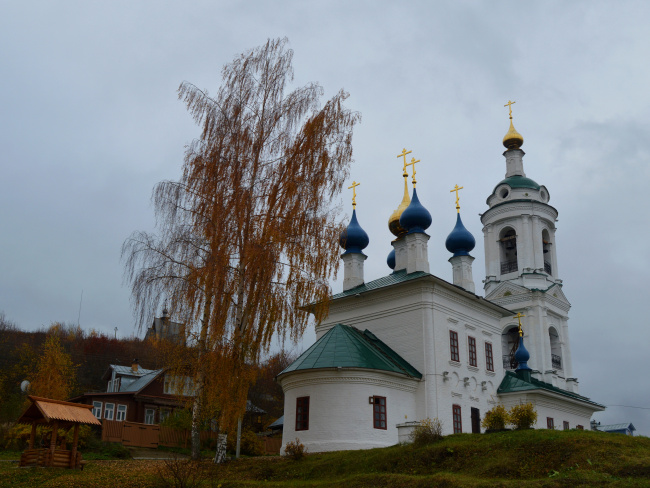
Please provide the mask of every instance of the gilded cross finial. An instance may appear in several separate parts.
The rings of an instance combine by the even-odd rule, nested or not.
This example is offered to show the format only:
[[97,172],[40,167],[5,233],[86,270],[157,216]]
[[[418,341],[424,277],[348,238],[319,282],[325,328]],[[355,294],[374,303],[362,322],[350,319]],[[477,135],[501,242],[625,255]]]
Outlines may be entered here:
[[517,318],[519,323],[518,328],[519,336],[522,337],[523,337],[523,331],[521,322],[521,318],[526,316],[518,312],[516,316],[512,318]]
[[511,109],[512,104],[516,103],[515,101],[511,101],[509,100],[507,104],[504,105],[504,107],[508,106],[509,108],[509,117],[512,121],[512,107]]
[[403,150],[401,154],[397,155],[397,158],[403,157],[404,159],[404,164],[403,168],[404,176],[406,177],[408,176],[406,171],[407,165],[406,159],[406,155],[407,155],[413,152],[411,150],[407,151],[406,150],[404,147]]
[[348,189],[352,189],[353,191],[353,197],[352,201],[353,209],[357,208],[356,207],[356,187],[360,185],[360,183],[358,183],[355,181],[354,180],[352,186],[348,187]]
[[413,166],[412,182],[415,189],[416,183],[415,174],[416,174],[415,165],[417,163],[421,161],[419,160],[415,160],[415,158],[412,158],[410,163],[405,163],[405,165],[404,169],[406,170],[406,166]]
[[459,190],[463,189],[465,187],[460,187],[456,184],[454,188],[449,192],[456,192],[456,207],[458,214],[460,209],[459,202],[459,193],[458,195]]

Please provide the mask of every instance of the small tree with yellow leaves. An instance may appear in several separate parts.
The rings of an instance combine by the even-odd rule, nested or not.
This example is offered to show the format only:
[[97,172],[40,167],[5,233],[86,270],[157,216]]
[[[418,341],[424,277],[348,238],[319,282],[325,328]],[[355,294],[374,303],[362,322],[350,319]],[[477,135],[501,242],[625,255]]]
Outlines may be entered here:
[[529,402],[524,404],[515,405],[510,409],[509,414],[510,423],[518,430],[529,429],[536,423],[538,415],[532,403]]
[[43,347],[38,362],[37,370],[34,378],[30,386],[30,393],[36,396],[60,400],[66,400],[69,396],[74,386],[76,375],[76,368],[73,364],[71,357],[64,351],[58,335],[55,330],[48,335]]

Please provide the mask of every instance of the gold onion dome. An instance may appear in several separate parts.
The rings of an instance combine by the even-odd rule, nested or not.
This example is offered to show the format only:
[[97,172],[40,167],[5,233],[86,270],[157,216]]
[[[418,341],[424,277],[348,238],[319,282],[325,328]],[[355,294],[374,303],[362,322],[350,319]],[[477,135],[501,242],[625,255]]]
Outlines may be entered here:
[[407,233],[406,229],[400,226],[400,218],[405,209],[409,206],[410,202],[410,198],[408,193],[407,180],[407,174],[405,174],[404,189],[404,195],[402,200],[397,209],[393,212],[389,218],[388,222],[388,226],[391,233],[397,237],[401,237]]
[[503,139],[503,145],[508,149],[516,149],[520,148],[523,144],[524,140],[523,136],[517,132],[513,125],[512,118],[510,120],[510,127]]

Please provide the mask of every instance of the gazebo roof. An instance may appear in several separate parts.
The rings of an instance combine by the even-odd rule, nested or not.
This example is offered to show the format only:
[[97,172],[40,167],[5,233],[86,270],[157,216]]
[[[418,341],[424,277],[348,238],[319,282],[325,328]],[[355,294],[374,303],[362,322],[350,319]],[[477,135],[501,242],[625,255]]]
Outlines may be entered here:
[[101,425],[100,421],[92,414],[92,405],[86,405],[32,396],[30,394],[29,398],[32,403],[16,422],[26,424],[42,423],[46,424],[54,421],[58,421],[76,424]]

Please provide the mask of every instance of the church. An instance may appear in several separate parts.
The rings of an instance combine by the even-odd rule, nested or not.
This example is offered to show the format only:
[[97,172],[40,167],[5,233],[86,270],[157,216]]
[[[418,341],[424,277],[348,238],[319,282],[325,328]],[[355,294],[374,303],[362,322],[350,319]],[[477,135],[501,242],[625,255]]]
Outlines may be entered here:
[[[549,204],[549,190],[525,175],[523,161],[523,138],[514,128],[510,101],[510,126],[504,138],[506,174],[487,198],[488,209],[481,215],[484,238],[485,267],[484,296],[476,295],[472,267],[475,239],[462,223],[456,184],[457,223],[445,241],[453,274],[453,284],[430,273],[426,231],[432,221],[429,211],[419,202],[416,185],[415,157],[408,164],[406,148],[398,157],[404,157],[404,198],[387,222],[394,237],[387,263],[392,273],[371,282],[364,282],[364,250],[370,239],[357,220],[354,195],[352,219],[340,239],[344,269],[343,291],[331,297],[328,317],[316,326],[316,342],[276,377],[285,394],[283,445],[298,438],[312,452],[384,447],[408,441],[411,431],[423,418],[438,418],[445,434],[482,432],[481,421],[485,413],[500,403],[506,407],[531,401],[539,415],[535,428],[578,429],[589,428],[592,413],[606,408],[579,394],[578,379],[573,375],[569,337],[569,306],[558,271],[555,224],[559,212]],[[412,194],[408,186],[408,166],[412,167]]]

